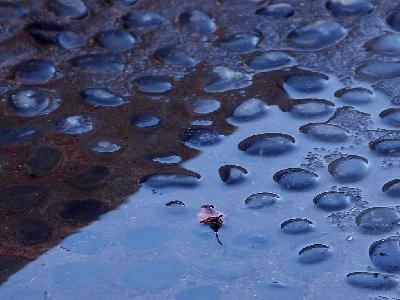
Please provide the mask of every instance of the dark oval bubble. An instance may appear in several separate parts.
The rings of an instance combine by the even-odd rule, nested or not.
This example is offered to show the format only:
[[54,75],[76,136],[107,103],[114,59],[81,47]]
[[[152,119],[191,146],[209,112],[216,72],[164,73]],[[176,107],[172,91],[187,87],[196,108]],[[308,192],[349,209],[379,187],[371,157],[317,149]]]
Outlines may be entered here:
[[287,53],[282,51],[271,51],[264,53],[254,57],[246,61],[247,65],[255,70],[260,72],[264,71],[268,71],[283,67],[293,62],[294,58]]
[[335,21],[331,20],[322,20],[309,24],[305,25],[291,31],[288,36],[287,40],[290,45],[295,48],[301,50],[321,50],[330,46],[342,40],[347,34],[348,30],[339,23]]
[[385,121],[384,122],[393,126],[400,127],[400,109],[398,108],[391,108],[383,111],[379,114],[380,118],[381,118]]
[[295,11],[294,7],[290,4],[289,3],[281,2],[282,3],[277,3],[269,5],[265,7],[263,7],[257,10],[256,13],[257,14],[268,17],[275,17],[282,18],[289,17],[293,15]]
[[245,101],[241,103],[235,107],[232,113],[232,118],[236,121],[240,121],[242,122],[254,120],[264,116],[267,112],[266,105],[263,101],[259,99],[252,98],[250,99]]
[[240,5],[255,4],[259,4],[266,0],[221,0],[223,4],[234,5]]
[[219,133],[216,131],[210,128],[201,127],[195,126],[191,126],[193,127],[189,127],[182,132],[180,136],[180,140],[185,143],[196,146],[209,146],[217,144],[221,141],[221,137]]
[[26,245],[30,245],[39,244],[48,241],[51,235],[52,231],[52,227],[44,221],[37,219],[28,219],[21,222],[17,225],[17,233],[16,233],[18,241]]
[[[21,117],[30,117],[43,115],[47,115],[55,110],[59,107],[61,103],[61,99],[57,97],[50,91],[43,89],[33,87],[31,88],[25,88],[19,89],[14,92],[8,96],[8,106],[6,109],[7,114],[14,115]],[[49,95],[51,93],[54,95]]]
[[337,17],[360,16],[368,15],[374,10],[375,6],[368,0],[329,0],[326,4],[327,9],[330,10],[333,15]]
[[136,44],[136,40],[128,31],[121,29],[117,30],[111,30],[103,31],[98,33],[95,38],[98,43],[102,47],[114,52],[124,52],[129,50],[133,48]]
[[90,167],[83,172],[74,176],[70,179],[71,183],[75,186],[82,189],[87,189],[98,188],[104,185],[111,173],[110,169],[108,167],[100,165],[96,165],[91,167]]
[[328,166],[328,171],[335,180],[340,182],[349,183],[356,182],[362,179],[367,175],[368,171],[368,160],[363,157],[355,155],[349,155],[344,157],[337,159],[331,162]]
[[36,129],[32,127],[20,126],[16,127],[3,129],[0,129],[0,144],[3,145],[11,146],[15,146],[21,143],[28,142],[32,141],[33,140],[37,137],[38,133]]
[[179,155],[173,154],[169,154],[171,155],[159,155],[152,158],[152,161],[157,162],[163,164],[177,164],[181,162],[182,160],[182,159]]
[[183,201],[179,200],[172,200],[170,201],[166,203],[165,202],[165,206],[172,207],[180,207],[185,206],[185,203]]
[[33,176],[44,176],[49,174],[55,170],[59,164],[62,158],[62,155],[60,151],[54,148],[48,147],[42,147],[37,149],[32,157],[25,163],[28,173]]
[[137,263],[133,266],[129,268],[128,272],[125,273],[122,278],[122,283],[130,290],[142,293],[147,291],[150,292],[174,287],[180,280],[186,271],[186,265],[179,261],[169,259],[171,260],[155,260]]
[[158,174],[147,176],[140,181],[153,188],[176,187],[186,187],[188,188],[197,186],[200,177],[192,175],[186,175],[175,173],[166,173],[164,174]]
[[204,90],[207,92],[223,92],[231,90],[240,89],[250,86],[252,83],[252,75],[233,70],[226,67],[219,66],[214,68],[209,72],[207,76],[207,81]]
[[367,209],[363,211],[356,217],[355,222],[359,229],[365,233],[378,234],[390,231],[393,227],[395,225],[400,221],[400,213],[395,209],[387,207],[373,207]]
[[197,114],[208,114],[213,112],[219,109],[221,105],[221,103],[217,100],[213,98],[209,98],[203,97],[205,98],[199,98],[195,100],[188,103],[188,106],[190,106],[193,112]]
[[253,209],[259,209],[264,207],[268,207],[273,205],[277,202],[280,201],[280,196],[274,193],[264,192],[259,192],[261,193],[256,193],[251,195],[246,198],[245,203],[246,207]]
[[346,279],[348,283],[352,285],[357,287],[375,290],[387,290],[395,288],[398,286],[398,280],[396,276],[390,274],[386,274],[374,272],[354,272],[347,274]]
[[334,96],[338,98],[345,103],[352,104],[362,104],[367,103],[372,101],[373,97],[373,92],[368,89],[364,88],[345,88],[339,90],[335,92]]
[[345,193],[341,192],[329,191],[331,192],[324,192],[316,196],[313,200],[314,204],[319,208],[328,211],[336,211],[341,210],[346,208],[350,205],[351,201],[350,197]]
[[76,134],[81,134],[93,130],[93,124],[94,124],[92,119],[90,116],[82,115],[75,115],[77,116],[72,116],[66,117],[57,122],[55,126],[57,131],[60,133],[67,134],[75,135]]
[[248,174],[248,171],[244,168],[240,166],[232,165],[226,165],[221,167],[220,167],[218,171],[220,177],[222,181],[228,184],[232,184],[240,182],[244,179],[244,175]]
[[158,226],[150,226],[143,226],[135,228],[129,230],[125,230],[120,240],[121,244],[128,249],[134,251],[145,251],[157,249],[162,247],[176,236],[174,229]]
[[7,99],[7,111],[8,113],[22,117],[30,117],[39,115],[43,113],[47,109],[50,104],[51,100],[49,95],[46,90],[32,87],[33,88],[24,88],[16,91],[11,94]]
[[16,185],[3,188],[0,191],[0,211],[13,212],[22,212],[31,209],[35,205],[47,198],[48,194],[47,190],[40,186],[36,185]]
[[257,46],[260,42],[260,38],[258,35],[246,33],[240,33],[232,35],[219,39],[216,43],[221,49],[229,52],[238,53],[248,53],[256,50]]
[[307,246],[300,250],[299,255],[299,262],[303,263],[304,264],[314,264],[322,262],[328,259],[331,255],[331,251],[329,246],[322,244],[315,244]]
[[65,49],[71,49],[78,48],[84,46],[87,42],[87,41],[86,37],[82,34],[75,32],[67,30],[63,30],[58,34],[57,39],[58,45]]
[[282,154],[290,151],[294,149],[295,139],[291,136],[286,134],[276,133],[268,133],[262,134],[254,135],[240,142],[238,146],[239,150],[244,151],[248,154],[252,155],[261,156],[274,156]]
[[307,219],[303,218],[292,218],[294,219],[289,219],[283,222],[281,225],[282,230],[286,233],[293,234],[300,234],[309,232],[313,230],[314,226],[313,222]]
[[55,76],[56,69],[53,63],[49,61],[40,59],[31,59],[33,60],[28,60],[20,63],[13,68],[14,78],[21,83],[26,84],[41,84],[49,82]]
[[374,266],[384,271],[389,272],[400,272],[400,236],[394,236],[379,240],[373,243],[372,244],[369,249],[369,255],[372,262]]
[[383,138],[370,142],[369,145],[370,149],[377,155],[380,156],[395,157],[399,157],[400,155],[400,139],[394,139],[396,138],[391,139],[389,138],[387,139]]
[[182,51],[176,49],[172,47],[165,47],[157,49],[154,53],[154,56],[160,61],[166,64],[176,65],[182,67],[193,67],[199,63],[194,59],[194,58]]
[[97,200],[89,199],[83,200],[71,200],[57,205],[56,210],[55,217],[63,221],[79,222],[80,221],[92,221],[98,218],[101,214],[105,212],[105,208],[102,202]]
[[367,50],[375,52],[380,54],[387,55],[391,55],[396,56],[400,55],[400,36],[397,34],[389,33],[385,33],[387,34],[384,34],[374,38],[366,43],[364,46]]
[[312,117],[323,116],[332,113],[334,109],[335,104],[329,101],[321,99],[301,99],[297,100],[293,100],[290,109],[290,113],[298,117],[305,117],[303,118]]
[[317,186],[318,179],[318,175],[315,173],[304,169],[298,168],[287,168],[276,172],[273,176],[273,180],[279,184],[283,188],[287,190],[299,191],[311,189]]
[[355,71],[356,77],[363,80],[370,81],[375,81],[392,79],[396,78],[400,76],[400,61],[371,61],[363,64],[357,67]]
[[131,28],[144,27],[159,26],[163,24],[165,20],[164,17],[159,14],[155,12],[147,11],[134,11],[123,16],[124,26]]
[[348,130],[338,125],[327,124],[323,123],[310,123],[300,127],[299,130],[301,132],[316,140],[327,142],[335,143],[339,143],[343,142],[347,140],[349,136]]
[[211,285],[203,285],[199,286],[196,286],[187,288],[177,293],[174,298],[176,300],[216,300],[220,299],[221,294],[220,290],[216,287]]
[[22,4],[18,3],[16,3],[13,1],[0,1],[0,19],[21,19],[25,18],[28,14],[28,10],[26,6]]
[[160,123],[161,122],[158,116],[151,112],[144,112],[135,115],[130,118],[130,124],[135,127],[138,128],[147,128],[145,129],[153,128],[157,127]]
[[198,33],[202,35],[207,35],[214,32],[215,31],[217,27],[215,22],[213,18],[212,18],[208,15],[198,10],[191,10],[193,11],[188,11],[181,14],[179,18],[180,23],[184,26],[185,26],[192,31],[196,33]]
[[388,182],[383,185],[382,190],[386,195],[393,197],[400,197],[400,179],[395,179]]
[[129,6],[134,4],[137,3],[138,0],[105,0],[112,3],[113,4],[118,5]]
[[58,39],[58,34],[59,36],[60,32],[64,31],[66,28],[55,23],[43,22],[34,22],[27,25],[24,30],[32,37],[34,38],[34,39],[37,43],[46,45],[47,44],[56,44]]
[[112,142],[106,140],[102,140],[93,145],[91,148],[92,151],[100,153],[113,153],[121,149],[121,146],[118,145]]
[[236,260],[229,259],[225,258],[215,257],[206,257],[198,260],[194,263],[194,269],[197,271],[210,278],[227,279],[234,279],[239,278],[244,276],[251,271],[251,266],[245,261],[236,259]]
[[387,23],[393,30],[400,31],[400,10],[397,10],[393,11],[387,16],[386,21]]
[[55,110],[60,106],[61,102],[59,98],[50,97],[50,96],[47,90],[31,87],[33,88],[24,88],[16,90],[12,94],[8,96],[7,101],[7,106],[5,110],[6,114],[11,115],[15,115],[21,117],[30,117],[49,114]]
[[125,67],[124,61],[119,55],[109,54],[91,54],[87,55],[84,55],[73,58],[69,61],[71,65],[84,71],[91,73],[116,74],[120,74],[124,71]]
[[84,2],[81,0],[50,0],[52,1],[48,1],[48,9],[53,12],[56,16],[61,17],[73,19],[81,19],[87,16],[88,14],[88,9]]
[[81,91],[81,96],[85,101],[86,102],[90,104],[102,106],[118,106],[123,104],[125,100],[121,97],[117,96],[108,90],[107,89],[97,88],[88,88]]
[[327,83],[329,77],[325,75],[316,73],[310,74],[303,74],[292,74],[285,76],[283,83],[285,89],[289,88],[294,90],[298,92],[307,93],[317,93],[322,91],[326,89]]
[[187,212],[186,206],[184,202],[179,200],[173,200],[171,201],[170,201],[165,204],[167,213],[171,215],[173,217],[184,214]]
[[149,75],[143,75],[145,76],[138,77],[135,81],[137,88],[140,92],[152,94],[166,93],[172,90],[172,85],[168,80],[161,76]]

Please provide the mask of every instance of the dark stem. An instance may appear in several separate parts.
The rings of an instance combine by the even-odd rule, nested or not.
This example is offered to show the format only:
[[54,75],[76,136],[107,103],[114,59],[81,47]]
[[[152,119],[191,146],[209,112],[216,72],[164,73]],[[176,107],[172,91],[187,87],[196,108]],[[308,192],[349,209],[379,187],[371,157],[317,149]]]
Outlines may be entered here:
[[215,235],[219,244],[222,245],[222,243],[219,238],[218,232],[215,232]]

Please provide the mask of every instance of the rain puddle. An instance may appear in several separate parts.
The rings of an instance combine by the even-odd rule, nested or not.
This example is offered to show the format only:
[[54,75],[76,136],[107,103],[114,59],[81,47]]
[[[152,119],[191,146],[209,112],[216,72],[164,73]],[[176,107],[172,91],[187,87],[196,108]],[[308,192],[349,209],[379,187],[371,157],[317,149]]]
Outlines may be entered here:
[[[5,298],[22,299],[29,293],[31,299],[42,299],[45,290],[49,299],[115,299],[119,298],[142,299],[315,299],[334,294],[337,298],[365,299],[374,295],[392,296],[398,283],[395,274],[399,250],[395,240],[380,239],[396,235],[396,227],[400,219],[395,200],[382,192],[382,185],[396,177],[397,169],[389,167],[382,169],[385,158],[372,153],[368,146],[369,140],[350,127],[339,127],[355,121],[352,116],[353,108],[346,108],[334,94],[344,87],[333,74],[328,74],[329,79],[321,92],[298,92],[295,86],[288,86],[287,90],[293,100],[307,98],[330,99],[337,107],[336,115],[330,119],[325,114],[299,117],[290,113],[285,113],[275,106],[267,107],[265,115],[246,118],[247,122],[231,120],[238,128],[233,134],[221,137],[219,143],[213,143],[214,137],[200,133],[191,135],[188,146],[200,149],[202,153],[195,158],[180,165],[201,175],[200,179],[175,175],[154,175],[145,179],[140,190],[125,204],[67,238],[54,248],[13,276],[2,286],[1,293]],[[209,226],[200,223],[196,217],[204,204],[213,205],[213,213],[224,217],[218,231],[220,244]],[[299,130],[308,121],[346,129],[346,139],[337,140],[337,134],[329,128],[320,127],[317,135]],[[390,101],[385,96],[369,87],[374,92],[370,103],[363,104],[363,111],[373,113]],[[66,218],[88,217],[81,209],[70,207],[59,216]],[[384,123],[376,115],[372,124],[362,129],[365,133]],[[100,177],[105,171],[98,169],[79,175],[93,177],[89,172],[96,172]],[[33,227],[44,235],[46,229],[35,223]],[[376,258],[376,251],[385,251],[386,258]],[[91,184],[86,180],[76,177],[78,183]]]
[[151,3],[145,0],[69,1],[56,0],[48,4],[0,1],[0,11],[3,54],[0,91],[2,95],[0,125],[0,212],[4,228],[0,231],[0,299],[21,300],[82,299],[187,299],[288,299],[398,299],[400,264],[400,208],[396,202],[400,195],[399,162],[400,152],[400,72],[399,53],[400,10],[390,1],[350,0],[272,2],[256,0],[195,1]]

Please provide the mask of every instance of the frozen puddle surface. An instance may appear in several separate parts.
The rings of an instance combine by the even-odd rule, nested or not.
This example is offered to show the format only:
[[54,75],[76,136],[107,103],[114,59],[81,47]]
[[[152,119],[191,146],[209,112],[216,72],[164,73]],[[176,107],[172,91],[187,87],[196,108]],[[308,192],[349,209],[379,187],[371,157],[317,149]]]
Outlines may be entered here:
[[[310,116],[285,113],[275,106],[267,107],[262,117],[256,114],[243,121],[229,120],[239,127],[232,135],[222,136],[217,144],[200,142],[211,139],[196,140],[191,146],[202,150],[201,154],[182,166],[201,175],[201,179],[169,175],[154,177],[144,182],[142,188],[124,205],[74,234],[14,275],[2,287],[0,294],[3,299],[33,299],[85,299],[318,299],[331,295],[329,299],[389,299],[396,296],[400,247],[397,226],[400,219],[395,182],[384,189],[393,191],[384,193],[381,188],[399,175],[395,160],[387,155],[376,155],[368,146],[370,141],[382,138],[382,130],[375,129],[386,125],[380,117],[378,108],[390,107],[388,98],[370,86],[358,82],[356,86],[371,91],[369,103],[355,104],[352,109],[342,103],[343,97],[335,97],[335,93],[345,87],[332,74],[328,74],[321,90],[307,80],[307,87],[312,87],[313,92],[304,91],[304,81],[291,78],[291,86],[284,86],[293,101],[307,98],[328,100],[336,105],[336,113],[318,115],[320,103],[310,105],[302,110],[313,112]],[[197,214],[203,204],[212,204],[223,216],[224,223],[219,230],[220,246],[210,226],[198,223]],[[306,124],[322,124],[313,134],[298,129]],[[342,128],[346,138],[337,140],[337,131]],[[217,172],[224,166],[231,166],[226,173]],[[249,137],[245,151],[239,147]],[[247,106],[254,112],[254,101]],[[361,114],[357,109],[370,114]],[[191,135],[195,139],[201,135]]]
[[0,300],[129,299],[147,300],[261,299],[274,300],[318,299],[399,300],[400,260],[400,177],[400,60],[400,11],[395,1],[337,0],[275,2],[259,0],[177,1],[113,0],[49,1],[0,1],[0,96],[0,219]]

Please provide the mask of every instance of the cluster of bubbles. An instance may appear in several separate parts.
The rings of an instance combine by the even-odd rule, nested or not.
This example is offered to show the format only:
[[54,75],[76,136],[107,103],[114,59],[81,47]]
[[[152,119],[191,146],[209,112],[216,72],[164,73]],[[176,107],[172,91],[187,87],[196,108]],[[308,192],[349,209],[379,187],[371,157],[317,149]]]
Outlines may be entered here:
[[[369,254],[372,264],[378,269],[386,273],[363,271],[349,273],[346,278],[349,284],[363,288],[379,290],[392,289],[398,287],[398,278],[391,273],[399,273],[400,241],[398,235],[375,241],[370,247]],[[336,20],[321,20],[295,29],[289,33],[286,43],[292,50],[319,51],[339,42],[347,36],[348,30]],[[238,145],[238,149],[252,156],[276,157],[292,151],[296,146],[296,139],[288,134],[271,132],[253,135],[241,141]],[[371,207],[361,211],[355,218],[355,225],[361,233],[376,235],[390,232],[400,222],[400,214],[397,208],[385,207]],[[338,184],[348,184],[362,181],[370,172],[370,165],[368,159],[360,155],[343,155],[330,161],[326,170]],[[215,67],[210,72],[204,89],[208,92],[216,93],[245,88],[252,84],[252,74],[247,74],[222,67]],[[300,191],[315,189],[319,183],[319,176],[316,172],[297,167],[279,170],[273,176],[273,180],[279,184],[283,190]],[[300,127],[299,131],[313,140],[333,144],[342,144],[352,139],[351,130],[328,121],[323,123],[309,123]],[[305,94],[317,94],[326,90],[330,76],[318,73],[288,74],[281,83],[284,90]],[[289,112],[298,118],[310,118],[331,115],[334,110],[335,103],[324,99],[305,98],[292,100]],[[398,62],[388,61],[362,63],[356,70],[356,77],[369,82],[400,77],[400,68]],[[258,34],[244,34],[240,33],[220,38],[214,45],[228,52],[243,54],[255,51],[263,39]],[[255,73],[269,71],[286,67],[293,63],[293,57],[282,51],[270,51],[251,58],[245,62]],[[331,0],[326,3],[326,7],[336,18],[365,16],[373,12],[376,7],[369,0],[349,1]],[[355,201],[350,193],[339,191],[326,191],[315,196],[313,202],[317,208],[330,212],[335,212],[349,209]],[[181,139],[186,145],[194,147],[216,145],[221,141],[221,135],[211,128],[197,127],[190,127],[183,132]],[[371,40],[364,45],[366,50],[390,56],[400,55],[399,36],[395,33],[386,33]],[[232,112],[231,119],[237,122],[255,120],[266,113],[267,109],[263,101],[252,98],[238,105]],[[345,105],[364,105],[374,100],[374,94],[371,90],[361,87],[349,87],[335,92],[336,101]],[[332,254],[331,246],[319,243],[306,246],[299,251],[299,261],[305,264],[315,264],[329,259]],[[374,155],[384,157],[400,157],[400,139],[388,137],[372,140],[369,145],[370,150]],[[249,173],[244,167],[236,165],[224,165],[218,169],[221,181],[227,184],[238,184],[245,180]],[[245,201],[246,206],[257,209],[273,206],[281,200],[278,194],[267,192],[261,192],[250,195]],[[282,222],[281,227],[284,232],[290,234],[302,234],[314,230],[314,222],[304,218],[293,218]],[[291,17],[295,10],[293,6],[287,3],[278,3],[259,8],[256,13],[268,17]],[[201,98],[192,102],[191,106],[194,112],[201,115],[211,113],[219,109],[220,103],[214,98]],[[396,128],[400,127],[400,109],[390,108],[382,111],[379,116],[385,123]],[[382,191],[390,197],[400,197],[400,179],[394,179],[383,185]],[[399,31],[400,12],[394,11],[387,16],[387,25],[394,31]],[[163,184],[169,185],[170,177],[163,180]],[[174,179],[173,185],[183,181]],[[153,187],[157,187],[151,182],[145,181]],[[158,174],[149,179],[160,178]],[[233,1],[242,3],[247,1]]]
[[[157,12],[148,10],[134,10],[121,17],[123,28],[101,31],[96,34],[92,40],[107,52],[75,56],[68,61],[72,66],[85,72],[114,75],[123,74],[126,69],[125,59],[121,54],[137,47],[138,39],[133,31],[142,28],[154,28],[165,24],[168,20]],[[61,102],[52,91],[32,86],[45,84],[57,79],[57,66],[51,60],[39,59],[30,59],[19,63],[12,68],[12,75],[17,83],[31,86],[12,92],[7,101],[10,113],[20,116],[37,116],[47,114],[55,110]],[[285,41],[287,47],[291,49],[313,51],[324,49],[340,41],[346,37],[348,30],[335,19],[317,21],[294,29],[290,32]],[[67,50],[86,46],[89,41],[82,33],[71,31],[68,27],[51,22],[38,21],[25,25],[24,30],[38,43],[44,45],[56,45]],[[244,88],[252,84],[252,74],[233,70],[224,66],[217,66],[209,71],[203,91],[215,93]],[[260,33],[238,33],[224,36],[215,40],[215,46],[227,52],[238,54],[244,54],[256,51],[260,48],[264,38]],[[191,10],[182,13],[178,18],[180,25],[197,34],[207,36],[218,30],[215,17],[198,10]],[[282,51],[269,51],[248,59],[246,63],[255,73],[268,71],[292,65],[294,61],[292,56]],[[326,8],[338,19],[345,17],[364,16],[372,13],[375,7],[370,1],[327,1]],[[79,0],[68,2],[57,0],[48,5],[47,9],[57,17],[75,20],[85,19],[91,12],[84,1]],[[126,102],[121,96],[102,88],[89,87],[81,91],[81,97],[84,102],[97,106],[121,106]],[[157,49],[154,53],[154,57],[161,62],[187,68],[195,67],[199,61],[175,47],[170,46]],[[133,83],[138,91],[151,94],[166,93],[174,87],[167,78],[156,75],[143,75],[136,78]],[[61,120],[54,126],[58,132],[66,134],[79,134],[93,130],[95,121],[88,116],[75,115]],[[357,73],[359,77],[378,78],[391,78],[400,74],[395,62],[373,62],[359,66]],[[322,89],[327,78],[323,75],[314,75],[319,78],[288,75],[283,85],[295,85],[298,90],[304,92],[315,92]],[[254,13],[268,18],[289,18],[296,12],[292,4],[282,2],[261,7]],[[396,55],[396,34],[386,34],[367,43],[365,47],[370,50],[389,55]],[[29,14],[28,8],[21,4],[2,0],[0,8],[1,19],[25,19]],[[388,26],[394,30],[399,27],[396,22],[397,11],[393,11],[387,18]],[[255,1],[223,1],[227,5],[249,5],[260,4]],[[138,1],[111,1],[113,5],[132,6]],[[302,114],[301,110],[302,104],[297,103],[293,107],[293,113]],[[322,111],[324,106],[329,110],[327,103],[320,102]],[[157,122],[153,120],[149,124]]]
[[[211,46],[231,55],[243,55],[245,68],[241,69],[223,65],[209,67],[201,83],[202,92],[212,95],[190,98],[186,104],[191,113],[201,117],[220,112],[225,104],[216,96],[251,87],[259,74],[290,68],[296,64],[294,51],[322,51],[344,41],[349,36],[349,29],[340,21],[344,18],[368,16],[376,9],[375,4],[368,0],[328,0],[325,7],[332,18],[313,21],[292,29],[281,42],[280,50],[257,51],[264,50],[265,38],[261,32],[230,33],[214,39]],[[156,28],[170,21],[162,13],[149,10],[133,10],[136,0],[108,0],[112,5],[128,7],[130,11],[120,17],[121,27],[98,31],[91,40],[84,35],[56,22],[38,21],[27,24],[23,30],[37,44],[58,47],[68,51],[94,44],[103,52],[79,54],[64,62],[69,68],[93,75],[120,76],[127,74],[129,67],[125,56],[143,42],[135,32],[141,29]],[[64,103],[55,90],[49,87],[59,79],[59,73],[64,67],[48,59],[31,58],[17,63],[11,69],[11,80],[19,87],[5,95],[4,115],[20,118],[22,123],[30,118],[39,118],[55,112]],[[347,87],[336,91],[334,101],[313,97],[326,90],[332,77],[304,70],[284,75],[279,85],[285,92],[307,95],[300,99],[290,99],[287,110],[293,117],[306,120],[332,115],[337,104],[360,106],[372,103],[375,99],[373,90],[363,87]],[[383,61],[366,61],[355,67],[355,78],[370,83],[400,77],[400,62],[390,59],[400,55],[400,10],[393,10],[384,17],[389,31],[363,44],[365,51],[390,57]],[[391,273],[400,273],[400,236],[392,236],[374,241],[369,248],[370,261],[379,271],[358,271],[347,274],[346,280],[352,285],[372,289],[391,289],[398,286],[398,278]],[[293,152],[297,146],[296,138],[288,133],[278,133],[271,131],[248,136],[237,144],[237,149],[247,155],[273,158]],[[0,212],[27,212],[49,196],[49,191],[39,185],[23,184],[4,187],[0,190]],[[141,276],[158,273],[161,278],[166,274],[172,278],[158,281],[161,289],[168,287],[185,272],[185,265],[165,260],[140,264],[125,278],[126,284],[144,290],[155,288]],[[337,184],[358,183],[371,173],[370,161],[362,155],[348,154],[331,159],[325,169]],[[108,209],[103,202],[95,199],[69,199],[50,208],[56,219],[67,222],[86,222],[95,220]],[[371,207],[363,210],[355,218],[355,225],[363,234],[376,235],[391,232],[400,221],[400,211],[391,207]],[[304,167],[293,167],[277,170],[271,179],[285,191],[308,191],[320,186],[320,177],[317,171]],[[303,124],[298,130],[313,142],[342,145],[355,137],[351,129],[329,121]],[[200,148],[216,145],[225,138],[204,119],[181,130],[179,142],[189,147]],[[63,160],[62,152],[54,147],[38,147],[25,165],[28,175],[42,177],[54,172]],[[217,17],[196,9],[182,12],[177,18],[178,26],[205,38],[213,34],[218,30]],[[134,91],[154,97],[179,88],[169,76],[151,74],[137,74],[129,82]],[[127,103],[125,96],[107,88],[88,86],[77,95],[82,101],[82,105],[114,109]],[[267,18],[289,18],[296,15],[296,6],[284,2],[265,5],[259,0],[222,0],[220,5],[257,7],[253,14]],[[95,116],[89,112],[63,116],[50,127],[58,134],[76,136],[93,131],[96,126]],[[53,230],[50,225],[40,219],[27,219],[19,222],[15,238],[24,245],[39,245],[49,240]],[[68,179],[71,184],[81,191],[103,187],[112,176],[112,169],[103,165],[94,165]],[[266,103],[258,98],[250,98],[234,106],[227,121],[236,124],[260,119],[269,113]],[[174,46],[161,46],[153,51],[152,57],[166,66],[172,65],[181,68],[196,68],[202,61]],[[200,174],[166,173],[145,176],[141,181],[155,189],[166,187],[192,187],[199,184]],[[312,200],[316,208],[329,212],[337,212],[349,209],[354,201],[352,194],[341,191],[326,191],[317,195]],[[47,8],[57,17],[79,21],[87,17],[91,11],[83,0],[66,1],[55,0],[48,3]],[[0,128],[0,145],[11,146],[32,143],[39,135],[38,129],[29,125]],[[375,157],[400,158],[400,138],[395,136],[373,138],[369,144],[369,150]],[[127,125],[146,133],[152,133],[164,125],[162,117],[151,111],[137,111],[126,121]],[[331,245],[316,243],[304,246],[298,253],[298,261],[305,265],[316,264],[330,259],[333,254]],[[231,185],[240,184],[251,178],[251,171],[239,165],[226,164],[217,169],[222,183]],[[274,206],[281,201],[280,195],[269,192],[259,192],[245,198],[246,208],[257,209]],[[8,1],[0,1],[0,19],[19,20],[26,19],[30,12],[25,5]],[[281,222],[281,230],[288,234],[304,234],[314,230],[315,224],[311,220],[298,217]],[[208,258],[196,264],[196,269],[204,273],[216,272],[217,276],[223,277],[223,265],[233,263]],[[400,108],[388,108],[380,112],[378,117],[388,126],[400,129]],[[110,140],[101,140],[92,145],[91,150],[98,153],[115,153],[122,147]],[[383,185],[382,193],[395,198],[400,197],[400,179],[393,179]],[[174,233],[164,228],[152,227],[145,230],[160,243],[171,238]],[[179,164],[182,159],[176,152],[151,158],[153,162],[169,165]],[[135,231],[129,233],[130,238],[121,242],[130,249],[142,249],[143,245],[131,238],[143,234]],[[177,294],[176,299],[188,299],[195,293],[204,293],[201,286]],[[245,267],[239,263],[233,267],[239,275]],[[219,297],[219,291],[207,289],[210,297]],[[222,270],[209,269],[216,263]],[[261,238],[256,242],[262,244]]]

